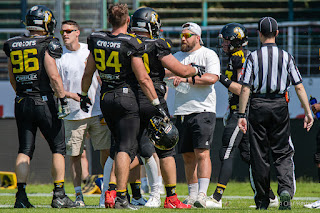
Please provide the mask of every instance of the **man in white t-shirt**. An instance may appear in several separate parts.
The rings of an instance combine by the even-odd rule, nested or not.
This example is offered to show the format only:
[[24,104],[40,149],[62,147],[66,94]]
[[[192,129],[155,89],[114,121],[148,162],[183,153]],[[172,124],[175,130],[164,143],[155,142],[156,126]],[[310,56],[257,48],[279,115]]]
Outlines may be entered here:
[[176,126],[179,131],[179,141],[178,146],[179,152],[183,155],[186,177],[188,185],[189,196],[184,202],[191,205],[202,208],[206,208],[206,197],[211,175],[211,167],[210,150],[216,119],[216,95],[214,85],[219,79],[220,73],[220,62],[218,56],[214,51],[202,46],[203,42],[201,38],[201,27],[193,22],[188,22],[182,25],[181,42],[181,50],[174,55],[181,63],[186,65],[193,63],[205,67],[206,72],[199,78],[198,76],[186,78],[174,77],[174,86],[178,86],[180,82],[185,82],[190,84],[190,89],[188,93],[175,92],[174,107],[174,114],[177,119]]
[[106,124],[100,123],[102,113],[100,109],[100,102],[99,98],[100,94],[100,80],[97,73],[95,78],[92,79],[92,83],[88,93],[91,100],[92,106],[90,106],[87,113],[80,109],[80,98],[77,93],[81,93],[81,82],[89,52],[87,44],[79,43],[79,37],[80,33],[79,26],[75,21],[71,20],[62,21],[61,31],[60,31],[65,45],[63,48],[63,54],[61,58],[56,61],[57,67],[61,76],[66,93],[67,98],[69,98],[68,102],[71,112],[68,116],[64,118],[66,143],[66,153],[70,156],[71,166],[71,172],[76,195],[76,201],[81,206],[85,206],[81,189],[81,155],[83,151],[85,139],[89,132],[94,150],[100,150],[100,161],[102,169],[109,153],[111,141],[111,134]]

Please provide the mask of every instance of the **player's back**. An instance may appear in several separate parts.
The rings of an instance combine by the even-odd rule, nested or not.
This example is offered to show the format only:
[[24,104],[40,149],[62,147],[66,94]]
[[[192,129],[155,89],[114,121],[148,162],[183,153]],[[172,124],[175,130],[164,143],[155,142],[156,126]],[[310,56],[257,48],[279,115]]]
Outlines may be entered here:
[[113,35],[109,32],[93,32],[88,38],[88,47],[94,58],[96,63],[96,68],[98,69],[100,77],[103,82],[101,92],[104,92],[114,90],[120,87],[130,87],[137,84],[137,81],[131,67],[131,57],[141,57],[143,53],[144,48],[143,44],[139,39],[132,35],[119,33],[118,35]]
[[48,48],[49,43],[54,40],[58,41],[57,39],[51,36],[27,36],[23,35],[12,38],[6,41],[3,48],[6,54],[11,60],[13,74],[16,81],[16,90],[18,95],[38,95],[41,93],[53,93],[52,89],[50,85],[50,81],[48,76],[45,70],[44,63],[45,52]]

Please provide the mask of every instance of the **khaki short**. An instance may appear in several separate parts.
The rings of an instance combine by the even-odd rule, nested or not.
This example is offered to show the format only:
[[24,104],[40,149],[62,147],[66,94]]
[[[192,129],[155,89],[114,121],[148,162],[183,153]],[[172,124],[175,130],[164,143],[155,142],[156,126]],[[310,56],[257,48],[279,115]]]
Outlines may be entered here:
[[70,156],[77,156],[82,154],[84,147],[84,143],[88,132],[94,149],[95,150],[99,150],[110,149],[111,143],[111,133],[107,125],[101,125],[99,116],[93,117],[81,120],[64,120],[65,130],[66,154]]

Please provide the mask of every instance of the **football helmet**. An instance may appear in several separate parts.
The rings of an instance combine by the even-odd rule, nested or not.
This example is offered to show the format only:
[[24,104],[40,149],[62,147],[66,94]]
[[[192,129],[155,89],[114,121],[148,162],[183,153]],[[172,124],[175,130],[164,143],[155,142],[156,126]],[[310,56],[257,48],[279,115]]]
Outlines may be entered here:
[[149,123],[147,132],[151,142],[152,142],[155,147],[161,150],[169,150],[173,148],[178,142],[179,138],[179,134],[178,130],[171,121],[167,122],[161,117],[159,116],[154,116],[150,119],[150,123]]
[[247,45],[248,43],[248,35],[246,28],[242,25],[238,23],[229,23],[222,28],[219,34],[220,45],[223,41],[223,39],[231,41],[229,47],[230,51],[234,51],[239,48]]
[[29,9],[29,10],[26,15],[26,28],[27,30],[44,31],[48,33],[49,34],[53,34],[56,26],[57,22],[51,10],[45,6],[41,5],[36,5]]
[[135,11],[131,18],[132,19],[131,26],[131,30],[134,31],[147,32],[150,34],[151,38],[155,38],[159,37],[160,32],[161,22],[159,16],[155,10],[151,8],[147,7],[145,7],[139,9]]

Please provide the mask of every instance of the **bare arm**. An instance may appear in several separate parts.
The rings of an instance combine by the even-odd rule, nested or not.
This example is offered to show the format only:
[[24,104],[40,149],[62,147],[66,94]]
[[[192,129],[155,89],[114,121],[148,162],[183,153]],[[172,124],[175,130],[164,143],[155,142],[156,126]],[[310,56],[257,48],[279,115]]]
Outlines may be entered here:
[[145,67],[141,58],[137,57],[131,57],[132,67],[134,73],[140,85],[142,90],[147,97],[151,102],[155,99],[159,98],[158,97],[154,88],[153,83],[145,68]]
[[64,90],[62,81],[57,69],[56,63],[54,58],[51,57],[47,51],[45,53],[44,64],[46,71],[51,83],[51,85],[56,94],[58,98],[64,98],[65,96],[65,92]]
[[16,93],[16,80],[15,80],[13,72],[12,67],[11,59],[9,57],[8,60],[8,70],[10,82],[12,86],[12,87]]
[[90,53],[88,57],[88,60],[85,69],[81,84],[82,92],[87,93],[89,89],[92,82],[92,78],[95,71],[96,71],[96,67],[94,59],[91,53]]
[[180,76],[181,77],[191,77],[195,75],[196,73],[196,69],[193,67],[186,65],[181,64],[172,54],[170,54],[160,58],[162,65],[176,75]]
[[[239,96],[241,92],[241,89],[242,85],[236,82],[232,81],[232,83],[231,83],[229,88],[227,89],[231,92]],[[237,70],[237,79],[239,79],[240,74],[242,70],[242,68],[238,69]]]
[[[250,93],[250,87],[245,85],[243,85],[241,91],[239,99],[239,113],[245,113],[245,111],[248,101]],[[247,122],[246,118],[239,118],[238,123],[238,125],[240,129],[243,133],[246,133],[247,129]]]
[[[206,73],[201,76],[202,77],[196,76],[194,77],[195,81],[195,85],[207,86],[210,85],[215,84],[219,79],[218,75],[213,74],[209,73]],[[172,76],[174,77],[169,77],[169,79],[174,79],[174,83],[173,81],[174,86],[178,86],[180,83],[181,82],[186,82],[192,85],[193,83],[193,81],[191,77],[189,78],[183,78],[176,76]]]
[[299,84],[295,86],[295,90],[303,108],[304,108],[305,113],[304,124],[304,128],[306,128],[308,132],[309,131],[313,124],[313,117],[310,110],[308,98],[306,92],[302,83]]

